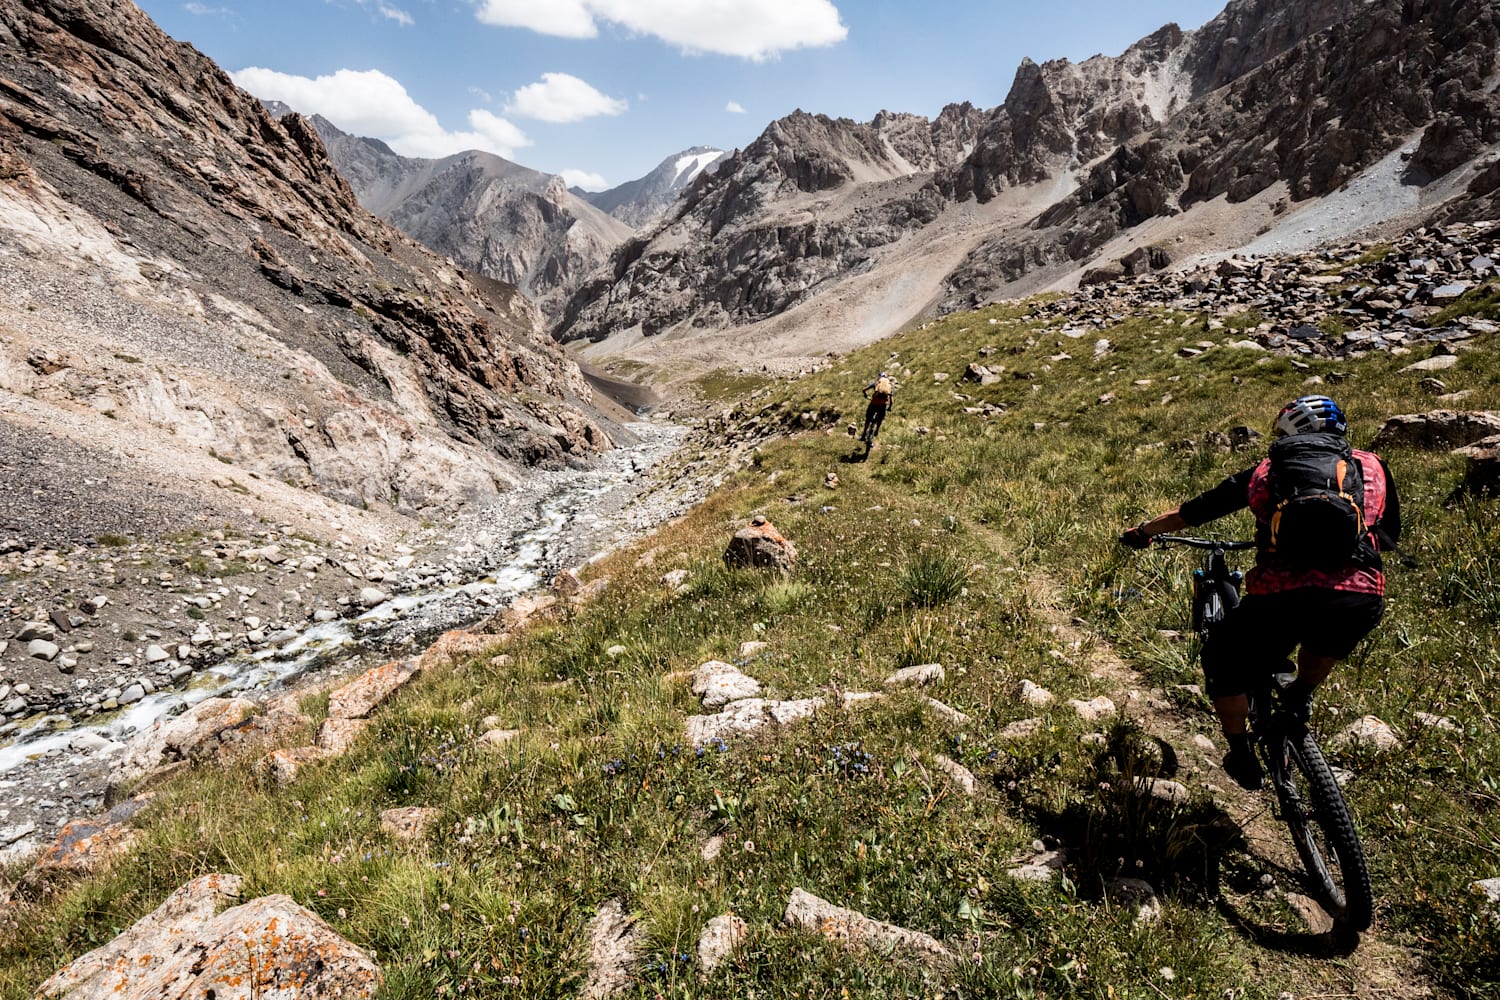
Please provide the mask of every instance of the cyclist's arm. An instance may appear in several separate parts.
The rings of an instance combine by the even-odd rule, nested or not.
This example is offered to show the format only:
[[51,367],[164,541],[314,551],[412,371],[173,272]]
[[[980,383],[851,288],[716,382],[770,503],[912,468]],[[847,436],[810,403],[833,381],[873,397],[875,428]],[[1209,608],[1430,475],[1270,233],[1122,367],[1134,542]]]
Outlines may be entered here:
[[1228,477],[1216,486],[1183,503],[1179,509],[1185,527],[1195,527],[1244,509],[1249,506],[1249,485],[1256,466],[1252,466]]
[[1180,506],[1143,522],[1125,533],[1122,539],[1137,547],[1144,547],[1146,540],[1160,534],[1176,532],[1202,524],[1242,509],[1248,506],[1248,491],[1250,479],[1255,466],[1227,478],[1216,487],[1191,499]]

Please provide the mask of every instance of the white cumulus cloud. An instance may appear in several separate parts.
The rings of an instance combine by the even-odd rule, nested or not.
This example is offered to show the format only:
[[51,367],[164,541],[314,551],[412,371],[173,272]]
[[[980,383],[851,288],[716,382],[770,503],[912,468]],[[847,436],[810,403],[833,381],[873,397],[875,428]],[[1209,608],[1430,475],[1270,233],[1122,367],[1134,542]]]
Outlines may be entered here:
[[564,169],[560,174],[569,187],[575,187],[592,191],[602,190],[608,187],[606,179],[598,173],[574,169]]
[[182,5],[185,11],[196,16],[231,16],[235,13],[228,7],[215,7],[197,2],[189,2]]
[[746,114],[747,110],[742,105],[735,101],[730,100],[725,107],[725,112],[736,114]]
[[479,21],[492,25],[525,28],[545,34],[573,38],[596,37],[600,22],[612,23],[632,33],[656,37],[687,52],[722,54],[760,61],[797,48],[830,46],[846,39],[848,31],[831,0],[545,0],[476,0]]
[[483,108],[468,112],[469,131],[447,131],[433,114],[416,102],[398,81],[377,70],[339,70],[333,74],[310,79],[258,67],[250,67],[231,74],[236,84],[264,100],[278,100],[305,114],[319,114],[350,134],[380,138],[399,154],[415,157],[439,158],[470,149],[484,150],[511,159],[517,149],[531,145],[530,139],[515,125]]
[[478,18],[483,23],[499,26],[526,28],[542,34],[570,38],[591,38],[597,36],[597,26],[584,0],[546,0],[542,3],[535,0],[480,0],[478,7]]
[[553,123],[569,123],[600,115],[618,115],[628,109],[628,102],[608,97],[583,80],[568,74],[551,72],[542,74],[542,80],[518,89],[505,109],[507,113]]

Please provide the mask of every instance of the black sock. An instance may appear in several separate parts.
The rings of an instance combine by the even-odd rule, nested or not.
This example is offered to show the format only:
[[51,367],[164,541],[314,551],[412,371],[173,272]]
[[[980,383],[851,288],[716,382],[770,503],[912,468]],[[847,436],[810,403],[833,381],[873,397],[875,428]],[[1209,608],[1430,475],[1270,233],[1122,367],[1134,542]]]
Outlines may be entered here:
[[1243,733],[1233,734],[1225,733],[1224,736],[1232,753],[1238,753],[1249,752],[1250,748],[1250,738],[1248,733]]

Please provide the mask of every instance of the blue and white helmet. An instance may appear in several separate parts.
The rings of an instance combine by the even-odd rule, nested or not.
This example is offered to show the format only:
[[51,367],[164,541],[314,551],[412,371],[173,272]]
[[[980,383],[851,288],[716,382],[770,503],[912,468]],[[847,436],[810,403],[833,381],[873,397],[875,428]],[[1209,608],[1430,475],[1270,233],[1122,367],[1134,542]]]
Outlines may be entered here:
[[1277,438],[1312,433],[1325,433],[1346,434],[1347,421],[1344,413],[1334,400],[1324,395],[1309,395],[1297,398],[1282,408],[1273,426],[1273,436]]

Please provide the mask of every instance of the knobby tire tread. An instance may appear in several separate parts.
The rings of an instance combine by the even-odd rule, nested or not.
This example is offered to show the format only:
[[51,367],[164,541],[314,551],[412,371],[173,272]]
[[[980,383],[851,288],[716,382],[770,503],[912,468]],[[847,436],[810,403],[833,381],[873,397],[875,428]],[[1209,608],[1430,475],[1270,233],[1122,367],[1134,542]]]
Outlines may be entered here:
[[[1308,829],[1297,829],[1302,825],[1291,817],[1286,817],[1308,874],[1323,901],[1333,907],[1330,913],[1338,924],[1347,930],[1358,932],[1367,929],[1373,920],[1373,892],[1365,856],[1348,806],[1333,774],[1312,734],[1305,732],[1287,736],[1292,765],[1305,779],[1312,812],[1306,826],[1318,825],[1334,853],[1343,884],[1320,885],[1323,879],[1318,870],[1321,851],[1315,858],[1309,854],[1319,850]],[[1336,904],[1340,891],[1345,905],[1340,909]]]

